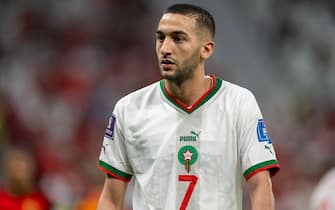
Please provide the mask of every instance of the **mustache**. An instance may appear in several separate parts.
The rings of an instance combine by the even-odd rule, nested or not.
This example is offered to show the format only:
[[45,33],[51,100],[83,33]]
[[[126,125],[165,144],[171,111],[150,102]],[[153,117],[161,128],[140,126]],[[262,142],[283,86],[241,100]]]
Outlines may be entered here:
[[175,63],[174,59],[170,58],[163,57],[159,58],[160,63],[163,64],[175,64]]

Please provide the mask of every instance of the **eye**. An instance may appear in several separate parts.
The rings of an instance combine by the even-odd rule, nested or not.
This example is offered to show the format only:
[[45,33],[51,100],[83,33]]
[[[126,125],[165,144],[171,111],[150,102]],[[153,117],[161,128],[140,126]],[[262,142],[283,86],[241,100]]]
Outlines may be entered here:
[[185,38],[181,36],[174,36],[173,39],[175,42],[181,42],[185,40]]
[[157,34],[156,37],[157,40],[161,42],[163,42],[165,38],[166,37],[162,34]]

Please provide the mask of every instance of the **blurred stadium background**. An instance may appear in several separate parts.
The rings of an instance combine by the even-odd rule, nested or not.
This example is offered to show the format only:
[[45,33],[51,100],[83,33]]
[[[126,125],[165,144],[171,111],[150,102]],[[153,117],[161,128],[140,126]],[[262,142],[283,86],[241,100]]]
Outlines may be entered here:
[[[95,168],[105,128],[114,104],[121,96],[152,82],[160,79],[154,51],[154,40],[156,24],[165,7],[177,1],[129,0],[0,0],[0,160],[4,159],[4,153],[8,147],[25,147],[35,159],[39,170],[38,185],[58,210],[87,210],[92,208],[105,176]],[[222,0],[200,1],[183,1],[203,6],[213,13],[217,23],[216,52],[207,65],[207,72],[216,74],[224,79],[248,88],[254,92],[261,108],[282,167],[281,171],[273,180],[277,210],[308,210],[311,193],[322,175],[335,165],[335,2],[330,0],[313,1],[309,0]],[[0,173],[0,184],[7,184],[2,161]]]

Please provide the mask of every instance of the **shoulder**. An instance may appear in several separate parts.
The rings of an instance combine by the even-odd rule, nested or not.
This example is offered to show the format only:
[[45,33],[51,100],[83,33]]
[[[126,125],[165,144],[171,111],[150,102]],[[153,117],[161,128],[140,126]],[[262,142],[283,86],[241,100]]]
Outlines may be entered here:
[[335,167],[333,168],[324,175],[319,182],[318,186],[320,187],[318,188],[326,188],[333,187],[335,184]]
[[158,81],[149,85],[134,91],[126,95],[120,99],[119,100],[116,104],[116,107],[129,107],[139,105],[141,104],[148,103],[159,95],[159,92],[160,82]]
[[221,94],[232,99],[233,101],[238,102],[234,100],[244,100],[252,98],[253,100],[254,96],[254,95],[251,90],[248,89],[237,84],[223,80],[219,78],[217,79],[222,81],[222,89]]
[[[232,117],[236,118],[235,117],[239,118],[243,113],[248,112],[252,109],[253,110],[258,110],[258,105],[255,97],[253,93],[248,89],[239,85],[223,80],[221,80],[221,87],[218,94],[216,101],[215,99],[216,102],[219,106],[219,110],[232,115]],[[219,77],[218,80],[220,80]]]

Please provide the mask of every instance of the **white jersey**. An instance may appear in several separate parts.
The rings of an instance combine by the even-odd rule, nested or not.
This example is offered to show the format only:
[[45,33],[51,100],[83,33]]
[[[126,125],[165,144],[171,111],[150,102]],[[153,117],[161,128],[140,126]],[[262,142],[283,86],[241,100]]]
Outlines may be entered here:
[[335,168],[333,168],[333,169],[324,175],[317,186],[316,187],[312,195],[311,200],[311,210],[334,210],[335,208]]
[[102,171],[127,182],[134,176],[133,210],[170,210],[174,209],[189,210],[242,210],[242,188],[243,176],[246,180],[259,171],[269,169],[273,175],[279,169],[272,143],[267,134],[260,110],[254,97],[250,91],[222,80],[212,75],[213,82],[212,86],[194,105],[187,107],[167,91],[162,80],[144,88],[134,92],[123,98],[117,103],[106,131],[98,166]]

